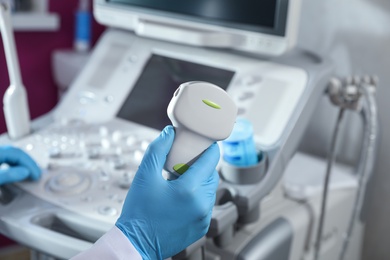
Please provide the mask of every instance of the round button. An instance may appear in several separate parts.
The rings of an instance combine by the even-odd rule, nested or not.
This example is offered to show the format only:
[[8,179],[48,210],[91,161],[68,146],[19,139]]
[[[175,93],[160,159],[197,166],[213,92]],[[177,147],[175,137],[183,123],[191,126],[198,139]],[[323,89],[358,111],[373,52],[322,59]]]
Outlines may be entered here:
[[127,137],[126,140],[126,144],[129,146],[133,146],[136,142],[137,139],[136,138],[134,135],[131,135]]
[[99,129],[99,133],[101,137],[105,137],[108,136],[109,132],[108,128],[104,126],[101,126]]
[[115,151],[115,155],[119,156],[125,153],[126,151],[127,150],[122,147],[116,147],[114,153]]
[[139,150],[135,150],[137,151],[134,151],[133,156],[132,156],[134,160],[134,161],[139,162],[141,162],[144,154],[144,152]]
[[122,132],[118,130],[117,130],[113,132],[112,135],[112,141],[117,143],[117,142],[121,141],[121,140],[123,136]]
[[96,102],[96,95],[92,92],[86,91],[84,91],[79,94],[79,103],[83,105],[90,104]]
[[114,216],[116,215],[118,211],[114,208],[109,206],[102,206],[98,208],[98,213],[102,215],[109,216]]
[[56,170],[60,167],[58,164],[54,163],[48,163],[46,167],[47,169],[51,171]]
[[71,195],[78,194],[88,189],[90,185],[90,181],[89,177],[85,174],[78,172],[73,168],[71,169],[61,170],[60,173],[54,176],[49,179],[46,185],[47,190],[53,193],[63,195]]
[[59,176],[57,176],[56,180],[57,184],[58,184],[61,186],[71,187],[76,185],[80,183],[81,182],[83,177],[78,174],[66,174],[68,175],[63,174]]
[[53,147],[49,149],[48,154],[50,158],[60,158],[61,156],[61,150],[57,147]]
[[34,149],[34,145],[30,143],[26,145],[25,148],[27,151],[32,151]]
[[119,181],[119,186],[121,189],[128,190],[130,187],[132,182],[130,180],[122,179]]
[[141,149],[144,151],[146,151],[150,143],[149,141],[145,140],[144,139],[141,143]]
[[109,139],[107,138],[102,138],[101,141],[101,146],[105,149],[109,149],[111,147],[111,143]]
[[96,148],[92,148],[87,151],[88,157],[90,159],[98,159],[100,156],[100,150]]
[[126,166],[125,161],[121,158],[113,158],[110,162],[111,166],[115,169],[117,170],[124,169]]
[[107,97],[106,95],[104,99],[106,103],[112,103],[114,101],[114,97],[111,95],[107,95]]
[[129,189],[133,180],[135,173],[130,171],[127,172],[126,171],[120,179],[119,178],[119,183],[118,183],[120,188],[125,189]]

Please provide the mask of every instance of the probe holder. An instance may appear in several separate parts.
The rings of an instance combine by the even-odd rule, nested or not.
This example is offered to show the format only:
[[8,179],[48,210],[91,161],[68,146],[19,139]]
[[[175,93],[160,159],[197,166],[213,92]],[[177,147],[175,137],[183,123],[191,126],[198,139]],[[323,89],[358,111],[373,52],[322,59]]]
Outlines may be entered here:
[[259,182],[264,176],[266,172],[267,168],[267,163],[268,161],[266,153],[258,153],[258,163],[254,165],[250,166],[242,166],[238,167],[233,165],[226,162],[222,162],[221,169],[221,175],[224,180],[230,183],[243,185],[247,184],[251,184]]

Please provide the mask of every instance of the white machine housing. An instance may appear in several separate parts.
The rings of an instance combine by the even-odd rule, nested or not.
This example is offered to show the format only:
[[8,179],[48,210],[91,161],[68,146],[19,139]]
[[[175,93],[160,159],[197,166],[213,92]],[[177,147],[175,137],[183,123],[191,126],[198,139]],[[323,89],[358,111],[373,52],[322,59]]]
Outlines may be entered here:
[[[139,36],[152,38],[174,42],[206,47],[225,48],[266,55],[281,55],[295,46],[299,21],[301,0],[279,0],[273,1],[275,5],[274,9],[272,25],[261,24],[254,26],[249,26],[249,21],[230,21],[226,18],[215,22],[216,17],[206,18],[214,12],[218,14],[223,9],[221,4],[228,5],[229,3],[225,1],[205,1],[199,5],[204,5],[202,12],[207,14],[205,17],[199,18],[194,15],[183,15],[175,12],[163,10],[157,7],[147,8],[139,3],[143,1],[128,1],[131,5],[123,5],[127,1],[94,0],[94,15],[97,21],[108,26],[134,31]],[[269,10],[261,7],[263,1],[258,2],[254,1],[248,1],[244,2],[238,2],[241,9],[244,5],[248,9],[254,11],[254,15],[258,15],[257,19],[262,16],[269,15]],[[267,13],[261,13],[261,9],[265,9]],[[269,5],[272,2],[268,1],[265,5]],[[191,7],[191,2],[185,2]],[[180,5],[179,0],[175,5]]]
[[[239,115],[247,118],[253,122],[256,142],[268,156],[268,169],[263,180],[259,183],[237,186],[227,183],[221,183],[221,189],[236,190],[236,194],[246,205],[241,209],[246,210],[258,207],[259,200],[265,196],[279,180],[285,166],[284,162],[295,150],[311,110],[315,105],[315,96],[320,96],[317,86],[323,86],[329,67],[300,55],[297,64],[308,62],[307,68],[253,58],[225,52],[141,38],[129,32],[111,29],[106,31],[95,47],[88,62],[58,106],[48,115],[35,123],[34,133],[12,144],[24,149],[45,169],[40,181],[17,183],[18,189],[11,194],[18,194],[20,198],[11,202],[0,222],[0,229],[15,240],[60,258],[69,258],[87,247],[113,225],[120,214],[124,199],[139,164],[148,145],[169,121],[165,110],[179,83],[163,85],[166,79],[188,82],[212,71],[212,76],[200,79],[214,82],[226,90],[237,106]],[[226,213],[224,205],[215,207],[215,216],[219,220],[218,212]],[[169,77],[153,74],[162,72],[161,68],[169,68]],[[237,213],[237,208],[233,206],[229,209],[236,213],[226,216],[230,222]],[[154,116],[158,123],[156,127],[146,120]],[[130,118],[125,112],[134,112],[143,116]],[[166,116],[166,121],[158,122],[162,115]],[[140,113],[136,108],[143,107],[147,109]],[[176,67],[185,68],[176,74]],[[58,232],[57,225],[64,226]],[[161,84],[150,84],[150,80]],[[1,143],[11,143],[5,139]],[[316,66],[326,69],[320,71]],[[158,104],[163,99],[166,103]],[[196,75],[196,71],[203,72]]]
[[[219,69],[226,73],[226,80],[231,79],[226,86],[222,86],[235,102],[238,108],[238,115],[245,117],[253,122],[254,130],[258,143],[263,147],[267,148],[277,146],[289,121],[303,94],[308,78],[306,71],[299,68],[229,53],[142,38],[117,30],[112,30],[103,35],[91,56],[88,64],[75,80],[67,95],[56,108],[54,114],[56,121],[60,121],[72,119],[80,119],[90,123],[105,122],[115,117],[151,60],[156,59],[163,59],[188,62],[192,64],[197,64],[206,69]],[[179,84],[171,86],[172,90],[166,91],[164,95],[171,97]],[[155,88],[147,91],[149,98],[153,92],[159,91],[156,84]],[[169,98],[165,106],[160,109],[165,110],[169,102]]]

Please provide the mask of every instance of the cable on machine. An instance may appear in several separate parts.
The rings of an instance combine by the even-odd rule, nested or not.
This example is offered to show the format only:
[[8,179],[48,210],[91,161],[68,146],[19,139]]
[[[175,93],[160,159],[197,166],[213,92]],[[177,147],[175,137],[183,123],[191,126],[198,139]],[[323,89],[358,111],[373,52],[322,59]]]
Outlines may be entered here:
[[323,226],[325,217],[327,197],[328,195],[328,189],[331,171],[331,169],[335,161],[336,157],[336,144],[339,128],[345,109],[346,108],[340,108],[339,111],[337,120],[335,128],[332,139],[329,156],[328,158],[325,178],[321,204],[321,210],[318,229],[317,234],[315,246],[315,260],[319,259],[319,255],[321,243],[321,239],[323,230]]
[[315,260],[319,259],[321,244],[321,240],[325,218],[329,183],[332,167],[336,158],[336,146],[339,129],[343,114],[346,109],[352,110],[360,113],[363,119],[364,125],[364,139],[358,167],[357,166],[358,188],[357,193],[349,225],[344,237],[343,244],[340,254],[339,260],[343,260],[345,256],[353,230],[355,220],[360,212],[363,204],[365,189],[373,171],[377,140],[378,130],[378,124],[377,107],[375,99],[375,92],[378,81],[376,77],[365,76],[363,77],[350,77],[343,81],[335,78],[331,80],[327,90],[330,99],[333,104],[339,107],[339,111],[333,135],[328,157],[326,175],[325,174],[323,194],[321,204],[321,209],[319,222],[315,244]]

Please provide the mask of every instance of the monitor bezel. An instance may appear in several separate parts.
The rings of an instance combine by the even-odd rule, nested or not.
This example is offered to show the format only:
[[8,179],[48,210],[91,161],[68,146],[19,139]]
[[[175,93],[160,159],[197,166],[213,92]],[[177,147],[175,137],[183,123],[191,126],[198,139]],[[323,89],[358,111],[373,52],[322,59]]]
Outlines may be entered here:
[[[280,55],[286,52],[290,49],[295,46],[298,30],[300,4],[301,0],[277,0],[277,12],[281,13],[281,16],[276,15],[275,28],[256,27],[260,30],[256,31],[246,25],[240,25],[234,24],[229,27],[229,23],[219,23],[211,22],[190,16],[183,15],[139,7],[109,2],[106,0],[94,0],[94,15],[96,20],[103,25],[134,31],[137,35],[147,37],[168,41],[196,46],[235,50],[258,54],[274,56]],[[283,22],[285,26],[281,25]]]

